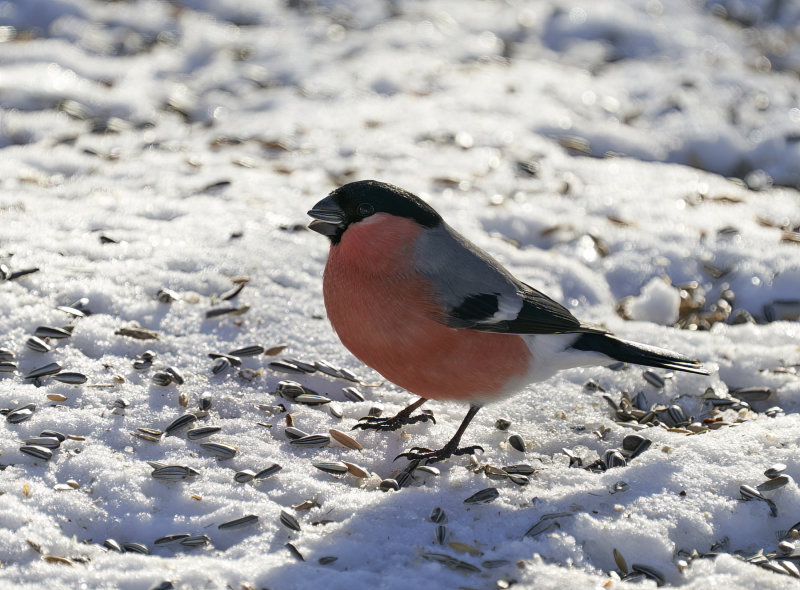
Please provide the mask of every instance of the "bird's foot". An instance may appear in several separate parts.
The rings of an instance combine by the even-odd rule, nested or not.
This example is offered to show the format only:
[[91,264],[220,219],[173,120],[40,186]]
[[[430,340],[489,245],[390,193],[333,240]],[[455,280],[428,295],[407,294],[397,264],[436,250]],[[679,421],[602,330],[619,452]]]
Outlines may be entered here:
[[382,431],[391,431],[396,430],[406,425],[430,421],[435,424],[436,422],[432,414],[428,413],[420,413],[415,416],[405,415],[402,412],[390,418],[383,418],[368,416],[360,418],[358,422],[352,429],[364,429],[362,430],[372,429]]
[[410,451],[402,453],[395,458],[395,460],[401,457],[407,458],[411,461],[424,462],[422,463],[429,464],[442,461],[452,456],[471,455],[478,451],[485,452],[481,446],[475,445],[464,447],[459,447],[447,445],[441,449],[435,450],[419,447],[413,447]]

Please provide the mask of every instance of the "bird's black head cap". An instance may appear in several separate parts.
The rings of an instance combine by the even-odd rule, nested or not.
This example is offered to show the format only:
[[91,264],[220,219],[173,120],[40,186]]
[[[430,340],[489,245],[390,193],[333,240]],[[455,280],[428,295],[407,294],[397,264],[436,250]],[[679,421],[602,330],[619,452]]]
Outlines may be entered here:
[[426,228],[433,228],[442,223],[442,218],[431,206],[415,195],[399,187],[373,180],[363,180],[346,184],[335,190],[327,197],[318,203],[308,214],[320,221],[312,223],[311,228],[328,236],[334,244],[339,242],[343,233],[350,224],[359,222],[377,213],[385,213],[411,219]]

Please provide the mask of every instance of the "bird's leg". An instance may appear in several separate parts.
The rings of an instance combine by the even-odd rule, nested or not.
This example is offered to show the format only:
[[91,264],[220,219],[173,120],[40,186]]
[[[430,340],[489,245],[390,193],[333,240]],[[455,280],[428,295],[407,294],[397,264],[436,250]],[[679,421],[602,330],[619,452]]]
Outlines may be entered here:
[[420,398],[394,416],[389,418],[382,418],[370,416],[360,418],[358,423],[352,429],[374,429],[384,431],[389,431],[396,430],[405,425],[421,422],[432,421],[435,425],[435,420],[431,414],[419,414],[416,416],[410,416],[414,411],[428,400],[425,398]]
[[480,410],[481,406],[477,405],[471,404],[469,409],[459,428],[451,439],[442,449],[434,450],[418,447],[414,447],[408,452],[400,454],[397,458],[404,457],[412,461],[423,461],[426,463],[432,463],[444,460],[454,455],[474,454],[478,450],[483,451],[483,448],[477,445],[462,447],[458,446],[461,438],[476,413]]

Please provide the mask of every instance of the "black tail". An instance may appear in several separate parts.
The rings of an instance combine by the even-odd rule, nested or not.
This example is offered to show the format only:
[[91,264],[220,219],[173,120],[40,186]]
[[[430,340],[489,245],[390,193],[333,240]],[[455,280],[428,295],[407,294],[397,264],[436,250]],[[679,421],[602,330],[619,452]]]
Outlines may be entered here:
[[582,333],[570,347],[578,350],[598,352],[606,355],[618,361],[660,368],[677,370],[702,375],[709,375],[708,371],[697,361],[671,351],[659,348],[622,340],[612,335],[600,333]]

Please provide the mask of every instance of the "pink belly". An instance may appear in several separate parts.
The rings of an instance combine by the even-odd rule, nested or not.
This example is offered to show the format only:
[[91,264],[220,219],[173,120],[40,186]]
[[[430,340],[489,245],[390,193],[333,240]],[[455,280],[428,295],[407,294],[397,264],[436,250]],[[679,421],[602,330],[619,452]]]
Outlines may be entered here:
[[[403,245],[413,244],[413,235],[419,228],[409,221],[398,230],[397,218],[391,218],[391,231],[381,227],[381,221],[349,227],[340,245],[332,247],[324,278],[324,296],[328,316],[341,341],[355,356],[394,383],[421,397],[436,399],[463,399],[490,397],[504,393],[527,372],[531,356],[528,348],[520,336],[451,329],[436,321],[436,309],[427,283],[421,278],[411,276],[409,265],[413,252]],[[383,241],[376,245],[376,235]]]

